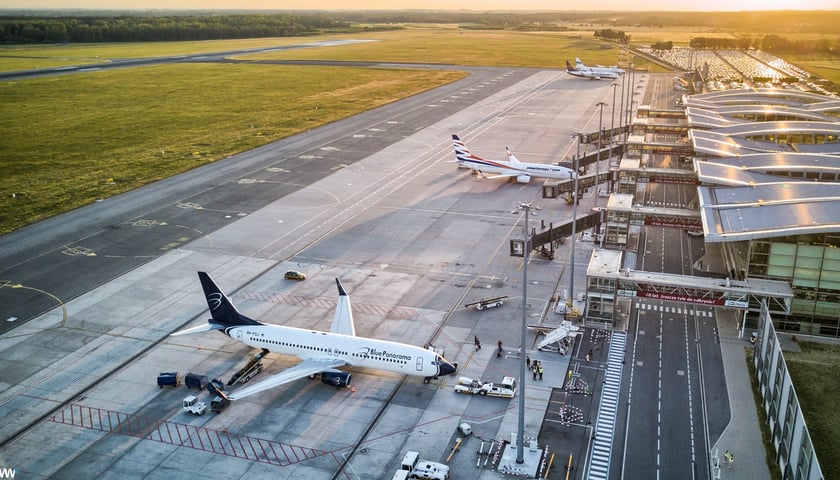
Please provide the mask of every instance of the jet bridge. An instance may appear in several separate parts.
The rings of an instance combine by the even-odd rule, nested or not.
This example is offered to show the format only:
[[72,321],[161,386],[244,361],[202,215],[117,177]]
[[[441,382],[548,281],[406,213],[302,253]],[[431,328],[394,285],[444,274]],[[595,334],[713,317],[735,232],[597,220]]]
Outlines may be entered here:
[[[609,145],[603,146],[598,150],[581,155],[577,162],[578,164],[578,168],[583,167],[585,169],[599,161],[608,160],[611,155],[620,159],[623,155],[625,151],[625,147],[624,143],[615,143],[610,147]],[[558,162],[558,165],[573,169],[575,168],[575,164],[574,159],[570,160],[565,160]]]
[[[573,179],[559,181],[555,180],[548,180],[543,183],[542,198],[558,198],[564,194],[574,192],[575,180]],[[596,174],[591,174],[578,177],[578,190],[589,188],[596,185]],[[604,183],[612,180],[614,175],[612,171],[597,174],[598,184]]]

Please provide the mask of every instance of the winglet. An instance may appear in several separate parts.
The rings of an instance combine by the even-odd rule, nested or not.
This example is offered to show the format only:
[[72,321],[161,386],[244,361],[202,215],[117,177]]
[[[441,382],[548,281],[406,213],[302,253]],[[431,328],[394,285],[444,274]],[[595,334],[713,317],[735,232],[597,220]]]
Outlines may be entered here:
[[515,155],[510,151],[509,147],[506,147],[507,160],[512,163],[521,163]]
[[331,327],[329,332],[352,336],[356,335],[349,296],[344,289],[339,279],[335,278],[339,294],[336,304],[336,308],[335,313]]

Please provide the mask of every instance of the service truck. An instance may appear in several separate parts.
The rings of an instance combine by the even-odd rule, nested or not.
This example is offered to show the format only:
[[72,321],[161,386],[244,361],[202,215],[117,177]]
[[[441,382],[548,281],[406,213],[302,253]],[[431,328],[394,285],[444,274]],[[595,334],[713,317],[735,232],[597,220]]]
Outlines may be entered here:
[[211,401],[210,408],[213,413],[219,413],[227,407],[230,403],[228,396],[229,392],[225,390],[225,384],[219,379],[214,379],[209,382],[207,386],[208,391],[215,397]]
[[420,460],[418,452],[412,451],[408,451],[404,457],[401,464],[401,470],[409,472],[408,477],[412,479],[441,480],[448,480],[449,474],[449,467],[443,464],[426,460]]
[[513,377],[505,376],[500,383],[486,382],[465,377],[460,377],[458,383],[455,387],[455,392],[460,393],[487,396],[503,397],[510,398],[514,397],[516,390],[516,381]]
[[190,413],[201,416],[206,412],[207,408],[207,404],[203,401],[199,401],[197,395],[190,395],[185,397],[183,401],[183,408],[184,412]]
[[475,307],[475,309],[480,311],[491,308],[499,307],[503,305],[508,296],[486,297],[482,298],[478,300],[468,303],[463,306],[466,308]]

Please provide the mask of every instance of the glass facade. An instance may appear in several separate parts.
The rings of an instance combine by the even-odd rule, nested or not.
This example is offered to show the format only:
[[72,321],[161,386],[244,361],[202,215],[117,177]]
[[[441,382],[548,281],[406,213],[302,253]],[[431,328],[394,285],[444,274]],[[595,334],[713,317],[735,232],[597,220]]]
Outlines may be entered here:
[[748,277],[790,282],[794,293],[790,315],[785,317],[773,316],[778,329],[785,331],[836,337],[840,336],[840,234],[825,234],[787,237],[753,241],[750,248],[748,271]]

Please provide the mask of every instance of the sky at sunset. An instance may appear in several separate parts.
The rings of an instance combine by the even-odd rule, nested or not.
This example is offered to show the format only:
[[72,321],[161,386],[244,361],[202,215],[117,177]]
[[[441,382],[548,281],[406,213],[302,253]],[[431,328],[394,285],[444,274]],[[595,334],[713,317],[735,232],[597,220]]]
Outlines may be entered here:
[[718,11],[771,10],[793,9],[798,10],[840,10],[840,0],[692,0],[685,2],[676,2],[672,0],[600,0],[596,2],[588,2],[561,0],[396,0],[193,0],[0,0],[0,9],[19,8],[38,9],[170,9],[354,9],[396,10],[409,9],[460,9],[480,11],[487,10],[600,10]]

